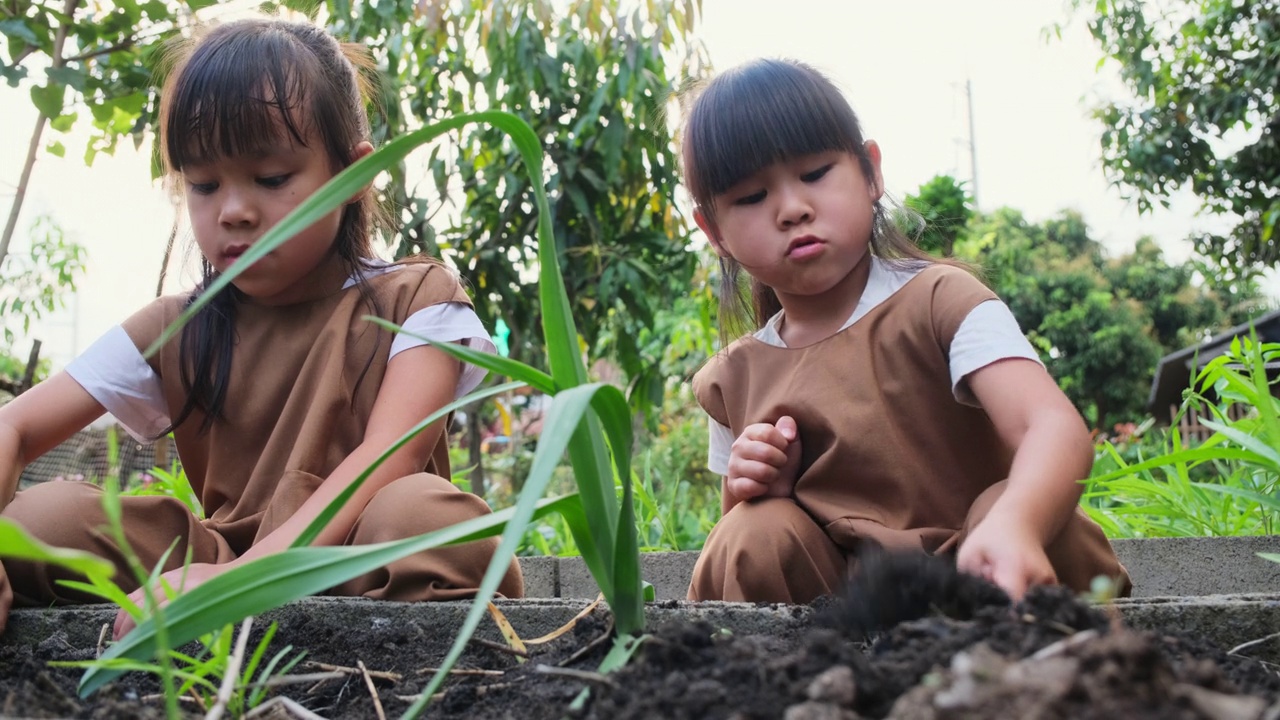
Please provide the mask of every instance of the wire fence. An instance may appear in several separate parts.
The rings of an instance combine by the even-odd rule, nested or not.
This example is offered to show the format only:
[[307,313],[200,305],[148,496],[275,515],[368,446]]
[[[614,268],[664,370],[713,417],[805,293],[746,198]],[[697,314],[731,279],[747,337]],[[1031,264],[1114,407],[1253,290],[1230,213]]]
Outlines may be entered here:
[[[110,476],[118,477],[125,486],[140,474],[159,466],[169,470],[177,458],[172,439],[167,437],[152,443],[139,443],[122,428],[116,425],[100,428],[88,428],[77,433],[70,439],[54,448],[26,466],[20,480],[20,488],[57,479],[99,481]],[[111,448],[115,444],[114,454]]]

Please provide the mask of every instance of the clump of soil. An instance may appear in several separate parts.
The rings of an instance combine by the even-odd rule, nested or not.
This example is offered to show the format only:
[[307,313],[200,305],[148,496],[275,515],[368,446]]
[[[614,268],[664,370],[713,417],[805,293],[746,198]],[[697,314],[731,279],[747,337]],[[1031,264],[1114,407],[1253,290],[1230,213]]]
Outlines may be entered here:
[[[560,640],[535,647],[526,662],[485,644],[474,647],[463,662],[474,674],[457,676],[429,708],[429,718],[542,720],[719,719],[848,720],[862,718],[937,720],[948,718],[1161,718],[1217,720],[1280,718],[1280,677],[1261,662],[1225,653],[1202,639],[1137,632],[1059,588],[1036,588],[1016,608],[1002,592],[980,579],[958,573],[948,561],[919,555],[874,554],[863,557],[847,592],[817,604],[813,629],[800,637],[738,636],[703,622],[672,623],[657,629],[626,668],[606,677],[593,673],[609,646],[610,620],[604,612],[587,616]],[[132,679],[82,702],[73,695],[78,672],[47,668],[41,658],[16,658],[0,644],[0,716],[160,718],[158,701],[140,704],[150,679]],[[282,694],[328,718],[378,718],[364,679],[355,674],[344,680],[283,689]],[[386,717],[399,716],[428,679],[410,670],[417,660],[405,654],[412,637],[391,640],[402,665],[398,679],[374,679]],[[328,648],[319,634],[293,643],[330,662],[354,651],[347,638]],[[592,692],[580,709],[568,710],[585,687]]]

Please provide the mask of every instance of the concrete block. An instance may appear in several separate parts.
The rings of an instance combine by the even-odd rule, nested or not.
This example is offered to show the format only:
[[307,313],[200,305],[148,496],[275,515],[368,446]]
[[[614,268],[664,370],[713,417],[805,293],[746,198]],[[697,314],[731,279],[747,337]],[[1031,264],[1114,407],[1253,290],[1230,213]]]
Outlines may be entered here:
[[[1260,552],[1280,553],[1280,535],[1258,537],[1122,539],[1112,541],[1118,555],[1134,579],[1134,597],[1194,596],[1280,592],[1280,564],[1257,557]],[[644,579],[653,584],[659,600],[684,598],[698,554],[694,551],[665,553],[646,553],[642,555],[642,572]],[[598,591],[581,558],[561,558],[559,562],[559,597],[593,599]],[[543,597],[528,591],[527,597]]]
[[553,598],[560,597],[560,558],[544,556],[522,557],[518,559],[522,571],[526,598]]
[[1257,557],[1259,552],[1280,553],[1280,536],[1246,537],[1120,539],[1112,541],[1119,558],[1129,571],[1134,583],[1134,597],[1196,596],[1269,592],[1280,592],[1280,564]]
[[[694,552],[664,552],[660,553],[643,553],[641,559],[643,579],[655,586],[656,600],[683,600],[686,596],[693,568],[698,554]],[[560,558],[559,583],[560,597],[591,599],[598,595],[598,587],[588,572],[585,562],[579,557]]]
[[1237,654],[1273,663],[1280,662],[1280,594],[1259,593],[1236,595],[1209,595],[1193,597],[1133,598],[1114,601],[1125,623],[1133,627],[1160,632],[1175,632],[1209,639],[1224,650],[1235,649]]

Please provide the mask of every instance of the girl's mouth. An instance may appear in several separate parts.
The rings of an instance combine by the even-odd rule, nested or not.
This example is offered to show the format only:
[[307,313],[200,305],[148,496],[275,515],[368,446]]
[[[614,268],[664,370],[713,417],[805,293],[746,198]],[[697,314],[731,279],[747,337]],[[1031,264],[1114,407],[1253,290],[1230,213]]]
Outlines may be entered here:
[[818,238],[811,236],[806,236],[793,239],[789,244],[786,252],[787,258],[798,259],[803,259],[811,257],[821,252],[824,243]]
[[223,255],[229,262],[233,263],[238,260],[241,255],[248,250],[250,246],[246,244],[230,246],[224,250]]

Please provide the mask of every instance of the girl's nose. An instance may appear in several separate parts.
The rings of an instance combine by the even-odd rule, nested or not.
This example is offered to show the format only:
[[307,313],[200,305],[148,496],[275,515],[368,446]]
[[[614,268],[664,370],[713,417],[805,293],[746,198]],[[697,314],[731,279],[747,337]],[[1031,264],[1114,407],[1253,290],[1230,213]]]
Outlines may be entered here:
[[225,227],[231,228],[256,226],[258,219],[258,211],[248,194],[233,190],[228,190],[224,195],[219,210],[219,223]]
[[778,222],[781,227],[788,228],[812,220],[813,214],[813,208],[806,195],[800,190],[786,190],[779,193]]

